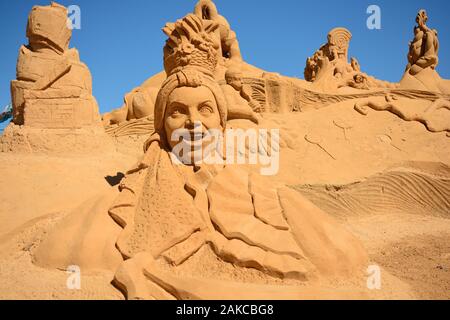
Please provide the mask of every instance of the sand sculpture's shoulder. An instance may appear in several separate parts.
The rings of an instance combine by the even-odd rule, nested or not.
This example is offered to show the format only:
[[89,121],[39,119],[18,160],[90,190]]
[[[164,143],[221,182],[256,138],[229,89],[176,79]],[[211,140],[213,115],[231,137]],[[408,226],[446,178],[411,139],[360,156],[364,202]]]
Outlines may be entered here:
[[42,267],[59,269],[64,270],[71,265],[78,265],[83,271],[102,270],[107,270],[114,271],[122,261],[122,257],[115,247],[115,243],[121,229],[108,215],[108,211],[112,203],[118,194],[117,189],[112,188],[109,192],[91,199],[85,202],[75,209],[59,222],[55,228],[53,228],[49,235],[33,254],[34,263]]

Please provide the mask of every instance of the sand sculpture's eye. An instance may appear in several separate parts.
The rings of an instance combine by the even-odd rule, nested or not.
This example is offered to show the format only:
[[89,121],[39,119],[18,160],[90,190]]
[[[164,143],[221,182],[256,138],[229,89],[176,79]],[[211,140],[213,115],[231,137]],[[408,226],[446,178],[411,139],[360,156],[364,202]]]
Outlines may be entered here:
[[198,111],[203,115],[208,115],[214,113],[213,107],[212,107],[211,103],[207,102],[208,103],[204,103],[199,106]]
[[185,108],[181,106],[175,106],[173,107],[172,107],[169,114],[171,115],[169,116],[175,117],[179,116],[184,115],[187,113]]

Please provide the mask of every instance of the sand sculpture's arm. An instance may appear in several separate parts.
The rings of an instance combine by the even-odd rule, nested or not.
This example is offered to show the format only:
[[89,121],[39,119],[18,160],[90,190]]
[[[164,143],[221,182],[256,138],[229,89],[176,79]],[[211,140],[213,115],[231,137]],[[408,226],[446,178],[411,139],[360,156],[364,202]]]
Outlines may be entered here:
[[229,58],[234,61],[240,62],[242,59],[241,53],[238,40],[236,35],[234,31],[230,30],[228,36],[228,38],[223,42],[224,48],[229,54]]
[[244,99],[241,95],[241,93],[237,91],[232,87],[227,84],[222,86],[222,89],[225,95],[227,101],[228,109],[228,120],[237,119],[246,119],[251,121],[257,124],[258,120],[254,112],[253,113],[252,105],[250,105],[248,100]]
[[370,108],[379,111],[389,111],[406,121],[416,121],[425,125],[430,132],[438,132],[450,130],[450,125],[444,121],[443,123],[438,122],[431,116],[434,112],[440,109],[446,109],[450,110],[450,101],[443,99],[439,99],[433,102],[424,110],[415,110],[410,108],[412,107],[403,105],[399,102],[395,103],[396,97],[390,95],[386,95],[385,102],[379,100],[379,98],[373,98],[363,99],[355,104],[354,109],[362,115],[368,115],[368,108]]

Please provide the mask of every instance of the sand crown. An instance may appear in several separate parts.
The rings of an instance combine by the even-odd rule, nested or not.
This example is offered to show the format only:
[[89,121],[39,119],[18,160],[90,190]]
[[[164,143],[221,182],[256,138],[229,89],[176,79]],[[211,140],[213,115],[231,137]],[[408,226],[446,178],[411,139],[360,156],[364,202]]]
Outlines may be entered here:
[[213,22],[205,25],[202,19],[193,14],[190,14],[174,23],[169,23],[163,28],[163,32],[169,37],[164,48],[164,67],[168,76],[188,67],[197,69],[207,74],[212,75],[216,67],[218,60],[218,55],[219,43],[214,33],[218,30],[219,25]]

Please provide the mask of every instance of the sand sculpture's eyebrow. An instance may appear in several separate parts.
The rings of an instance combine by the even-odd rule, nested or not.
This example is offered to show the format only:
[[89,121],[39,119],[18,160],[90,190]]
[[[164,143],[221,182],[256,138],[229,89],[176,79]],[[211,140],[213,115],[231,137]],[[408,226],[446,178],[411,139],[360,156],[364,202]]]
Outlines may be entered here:
[[168,107],[170,109],[180,107],[184,108],[188,108],[190,106],[187,104],[183,103],[182,99],[181,101],[171,101]]
[[214,102],[212,100],[208,99],[202,102],[198,103],[198,106],[208,105],[209,104],[213,104]]
[[[171,110],[175,108],[181,107],[185,109],[187,109],[191,106],[182,102],[182,100],[178,101],[173,101],[169,104],[168,109]],[[215,103],[212,100],[208,99],[198,103],[196,106],[198,108],[204,106],[210,106]]]

